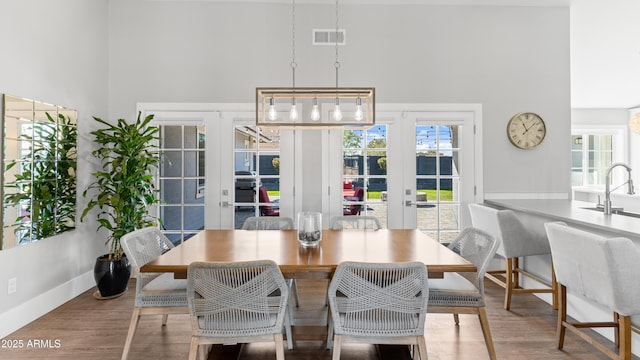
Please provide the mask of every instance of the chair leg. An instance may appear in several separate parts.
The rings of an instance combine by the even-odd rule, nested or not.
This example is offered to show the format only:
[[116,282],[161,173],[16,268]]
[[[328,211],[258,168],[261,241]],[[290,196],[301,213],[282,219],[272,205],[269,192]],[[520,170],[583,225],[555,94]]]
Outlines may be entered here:
[[340,335],[334,335],[333,347],[332,354],[332,360],[339,360],[340,358],[342,339]]
[[284,360],[284,344],[282,334],[275,334],[274,337],[275,344],[276,350],[276,359],[279,360]]
[[505,287],[504,309],[509,311],[511,301],[512,293],[513,285],[514,287],[513,280],[513,259],[509,258],[506,258]]
[[419,336],[417,340],[418,346],[418,350],[420,358],[420,360],[427,360],[428,358],[425,336]]
[[478,309],[478,315],[488,352],[491,360],[496,360],[496,356],[489,325],[488,318],[486,312],[486,310],[483,306]]
[[553,266],[553,262],[552,261],[551,268],[552,272],[551,277],[552,298],[552,307],[554,310],[558,310],[558,284],[556,279],[555,270]]
[[288,279],[287,281],[290,289],[292,290],[293,298],[294,296],[295,306],[298,307],[299,307],[299,300],[297,288],[297,284],[295,280],[296,279]]
[[334,332],[334,328],[333,330],[334,325],[330,314],[328,314],[328,321],[327,340],[327,349],[331,349],[334,348],[333,340]]
[[121,359],[126,360],[128,357],[128,353],[130,349],[131,344],[136,331],[138,322],[140,317],[140,308],[134,308],[131,318],[130,324],[123,351]]
[[198,338],[194,336],[192,336],[190,345],[189,354],[189,360],[195,360],[197,359],[198,351]]
[[620,332],[619,357],[620,360],[627,360],[631,359],[631,316],[619,316],[619,324],[618,328]]
[[198,358],[202,360],[206,360],[207,358],[207,352],[208,346],[206,345],[199,345],[197,350]]
[[164,314],[162,318],[162,325],[165,326],[166,326],[168,318],[168,314]]
[[292,319],[291,310],[289,306],[287,306],[285,318],[285,329],[287,340],[287,346],[289,350],[293,349],[292,330]]
[[519,268],[519,257],[518,259],[517,257],[512,259],[512,264],[513,284],[513,288],[518,288],[520,287],[519,280],[519,272],[517,271]]
[[616,327],[614,327],[614,342],[617,347],[621,346],[620,345],[620,317],[618,313],[617,312],[613,312],[613,316],[614,322],[615,323],[619,325]]
[[454,313],[453,315],[455,324],[458,325],[459,325],[459,315],[458,313]]
[[559,284],[558,293],[558,299],[559,307],[558,311],[557,334],[557,349],[562,350],[564,342],[565,335],[566,329],[564,325],[566,321],[567,302],[566,293],[566,288],[563,284]]

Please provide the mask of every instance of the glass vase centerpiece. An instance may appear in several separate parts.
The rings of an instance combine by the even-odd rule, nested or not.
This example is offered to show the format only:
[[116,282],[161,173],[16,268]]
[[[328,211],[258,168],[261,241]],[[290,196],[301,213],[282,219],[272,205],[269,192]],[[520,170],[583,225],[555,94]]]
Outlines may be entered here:
[[297,228],[298,240],[303,247],[317,247],[322,238],[322,214],[319,212],[300,212],[297,216]]

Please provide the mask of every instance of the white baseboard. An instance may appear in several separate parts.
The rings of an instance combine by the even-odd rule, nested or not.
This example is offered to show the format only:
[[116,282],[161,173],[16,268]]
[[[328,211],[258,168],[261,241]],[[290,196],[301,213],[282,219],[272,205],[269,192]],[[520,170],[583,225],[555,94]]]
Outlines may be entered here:
[[89,271],[81,275],[22,304],[6,312],[0,313],[0,339],[5,337],[40,317],[91,288],[95,285],[93,271]]

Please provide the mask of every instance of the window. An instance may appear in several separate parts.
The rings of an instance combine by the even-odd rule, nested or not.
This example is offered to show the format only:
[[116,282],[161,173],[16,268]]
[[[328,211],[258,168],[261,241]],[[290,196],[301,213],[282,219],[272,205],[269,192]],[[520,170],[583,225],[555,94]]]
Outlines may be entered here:
[[624,129],[615,129],[574,128],[571,137],[571,182],[572,186],[597,187],[601,187],[605,185],[605,179],[607,170],[613,163],[624,161],[623,141],[624,137]]

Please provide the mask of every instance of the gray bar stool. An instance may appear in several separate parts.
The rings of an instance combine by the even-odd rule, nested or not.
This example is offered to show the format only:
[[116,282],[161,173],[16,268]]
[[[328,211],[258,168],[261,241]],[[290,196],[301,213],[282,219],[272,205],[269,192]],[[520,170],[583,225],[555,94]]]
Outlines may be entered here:
[[[557,310],[557,288],[553,266],[551,270],[551,283],[525,270],[519,266],[519,258],[529,256],[551,254],[548,240],[545,235],[541,236],[529,230],[511,210],[499,210],[479,204],[469,204],[471,219],[474,227],[483,230],[496,238],[500,244],[496,254],[505,258],[505,270],[495,270],[487,271],[486,277],[505,289],[504,309],[510,310],[512,294],[517,293],[552,293],[552,307]],[[520,288],[520,274],[545,286],[544,288]]]
[[[627,360],[631,358],[632,330],[638,332],[638,328],[631,323],[640,315],[640,252],[629,238],[605,238],[601,236],[569,227],[560,222],[545,224],[551,248],[559,285],[559,304],[557,334],[557,346],[560,351],[563,347],[566,329],[568,329],[613,359]],[[613,314],[613,322],[568,322],[567,317],[567,290],[573,295],[591,300],[611,310]],[[580,328],[613,327],[618,353],[610,349]]]

